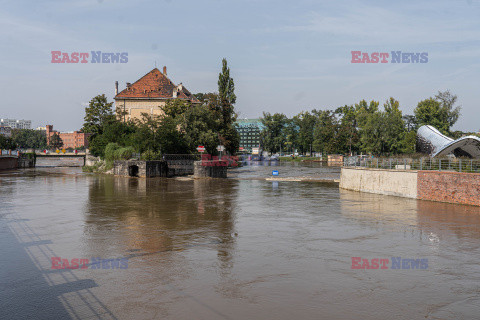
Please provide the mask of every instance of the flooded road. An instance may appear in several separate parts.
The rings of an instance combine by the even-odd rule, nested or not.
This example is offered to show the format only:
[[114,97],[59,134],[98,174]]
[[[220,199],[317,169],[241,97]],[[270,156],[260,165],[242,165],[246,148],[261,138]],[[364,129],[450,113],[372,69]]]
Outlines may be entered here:
[[[85,174],[78,168],[39,168],[35,170],[0,173],[0,319],[12,319],[93,319],[477,319],[480,311],[480,208],[345,191],[332,183],[268,181],[254,179],[271,175],[271,166],[249,166],[228,173],[236,179],[215,180],[141,179]],[[337,177],[339,169],[287,164],[276,169],[286,176],[291,175]],[[390,259],[386,269],[352,269],[352,256],[367,259]],[[52,256],[64,259],[90,259],[86,269],[52,269]],[[392,258],[429,260],[427,268],[394,268]],[[108,264],[101,266],[93,261],[108,260],[127,262],[129,266]]]

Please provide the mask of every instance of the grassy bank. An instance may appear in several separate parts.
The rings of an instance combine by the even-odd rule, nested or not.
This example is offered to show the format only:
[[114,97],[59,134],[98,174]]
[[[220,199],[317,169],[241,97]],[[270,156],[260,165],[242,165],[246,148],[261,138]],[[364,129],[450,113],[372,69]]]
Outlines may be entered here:
[[113,162],[109,163],[108,161],[100,160],[93,165],[91,166],[83,166],[82,169],[83,172],[98,173],[109,173],[112,171],[113,167]]

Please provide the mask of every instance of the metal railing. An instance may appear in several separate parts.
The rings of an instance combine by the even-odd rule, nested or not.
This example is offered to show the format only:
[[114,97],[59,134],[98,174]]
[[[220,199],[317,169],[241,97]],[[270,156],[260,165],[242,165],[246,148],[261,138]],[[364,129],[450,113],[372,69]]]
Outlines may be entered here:
[[1,151],[0,149],[0,156],[18,156],[18,150],[6,150],[2,149]]
[[164,154],[162,158],[167,161],[181,160],[185,160],[196,161],[201,160],[201,155],[199,154]]
[[480,173],[480,160],[457,158],[445,158],[441,159],[431,158],[409,159],[381,158],[371,158],[349,157],[344,158],[344,167],[350,167],[388,169],[395,170],[425,170],[448,171],[472,173]]

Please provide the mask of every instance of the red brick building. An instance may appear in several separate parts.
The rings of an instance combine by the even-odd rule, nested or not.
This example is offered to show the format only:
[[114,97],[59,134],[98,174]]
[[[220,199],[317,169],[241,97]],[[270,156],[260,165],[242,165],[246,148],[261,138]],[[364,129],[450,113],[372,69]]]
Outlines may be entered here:
[[88,139],[91,134],[76,131],[72,132],[58,132],[53,130],[53,125],[46,125],[46,132],[47,144],[49,144],[51,136],[55,133],[59,135],[63,142],[63,148],[74,148],[72,149],[83,147],[88,148]]

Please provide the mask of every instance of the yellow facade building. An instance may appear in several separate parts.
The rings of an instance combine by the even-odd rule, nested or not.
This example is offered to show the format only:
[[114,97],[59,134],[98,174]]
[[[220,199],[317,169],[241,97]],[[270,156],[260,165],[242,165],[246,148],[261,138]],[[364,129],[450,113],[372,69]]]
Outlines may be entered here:
[[185,88],[182,84],[176,85],[167,77],[166,67],[164,67],[162,72],[155,68],[132,84],[128,82],[124,91],[118,92],[118,82],[116,82],[116,94],[114,98],[117,116],[125,121],[138,119],[142,119],[142,113],[146,113],[152,115],[163,115],[162,108],[168,100],[179,99],[188,101],[192,103],[201,103],[198,99]]

